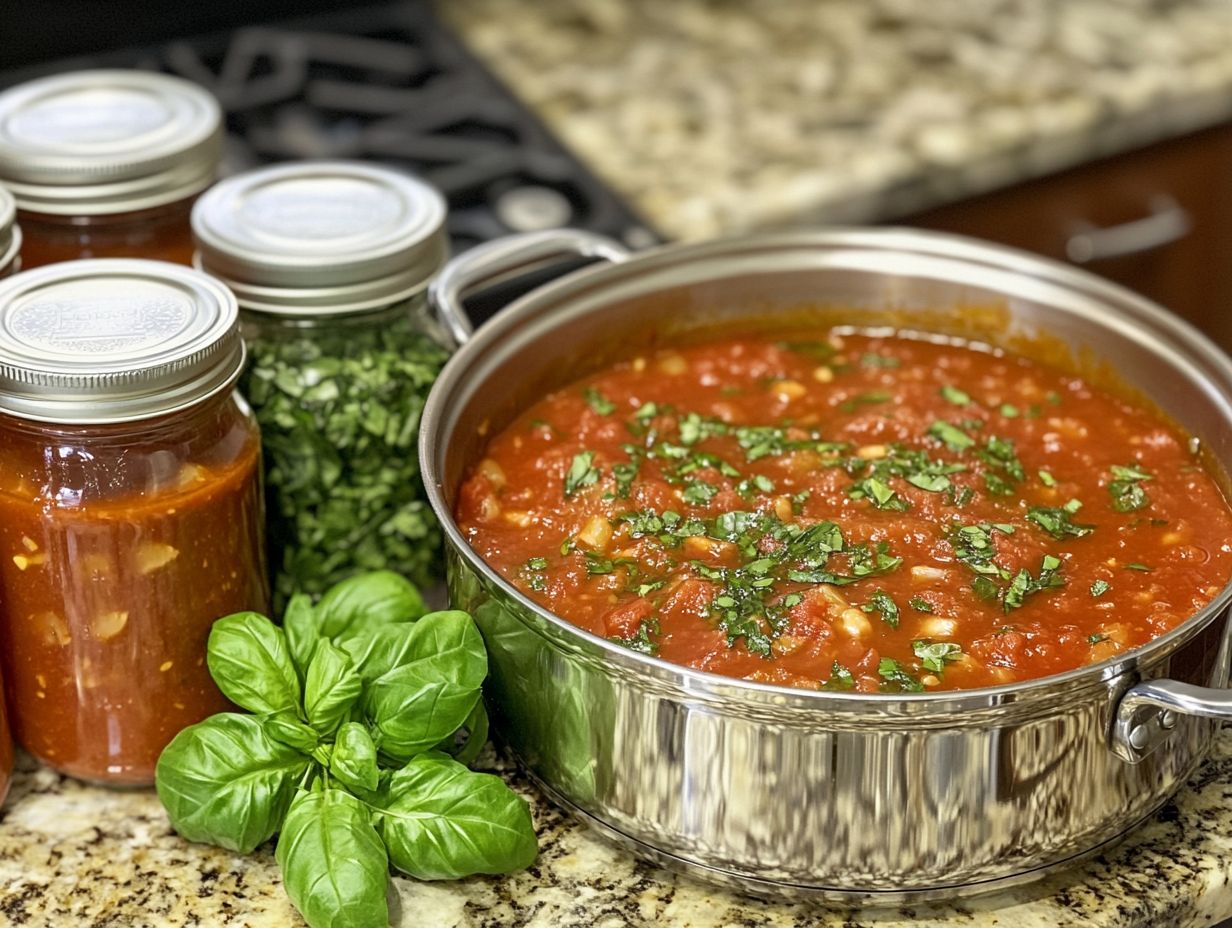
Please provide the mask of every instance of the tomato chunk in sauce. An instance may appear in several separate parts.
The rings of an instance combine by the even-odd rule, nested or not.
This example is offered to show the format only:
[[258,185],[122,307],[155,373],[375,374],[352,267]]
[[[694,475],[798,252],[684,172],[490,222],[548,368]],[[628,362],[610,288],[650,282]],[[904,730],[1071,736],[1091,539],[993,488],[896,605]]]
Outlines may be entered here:
[[495,438],[460,490],[457,515],[467,539],[484,559],[531,598],[583,629],[679,664],[736,677],[798,687],[880,692],[963,689],[1045,676],[1106,659],[1171,630],[1212,599],[1232,573],[1232,511],[1186,437],[1156,413],[1062,371],[988,347],[917,335],[836,330],[805,339],[736,338],[634,358],[543,398]]

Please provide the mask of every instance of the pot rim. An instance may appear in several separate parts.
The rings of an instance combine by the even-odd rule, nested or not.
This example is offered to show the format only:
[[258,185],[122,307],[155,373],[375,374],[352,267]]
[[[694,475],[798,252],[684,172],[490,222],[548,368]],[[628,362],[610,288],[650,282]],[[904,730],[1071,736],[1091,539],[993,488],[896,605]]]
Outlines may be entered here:
[[[537,287],[506,305],[455,352],[443,369],[427,397],[420,425],[419,454],[426,491],[448,543],[484,583],[520,607],[523,625],[533,615],[537,632],[551,638],[553,643],[599,657],[623,671],[670,685],[695,697],[752,697],[748,702],[836,712],[880,711],[888,714],[935,710],[949,714],[998,706],[1009,702],[1047,698],[1058,691],[1110,686],[1118,678],[1144,664],[1163,659],[1218,618],[1232,602],[1232,576],[1210,602],[1172,630],[1120,655],[1069,671],[996,686],[923,693],[872,694],[804,689],[726,676],[689,667],[629,649],[575,625],[532,600],[485,561],[464,539],[446,499],[437,466],[437,433],[442,432],[453,393],[465,383],[471,363],[546,304],[597,291],[607,282],[616,282],[633,267],[649,269],[725,255],[800,249],[859,248],[986,265],[1002,272],[1020,273],[1132,312],[1179,344],[1179,361],[1216,369],[1232,385],[1232,361],[1192,325],[1131,290],[1064,263],[1017,249],[956,235],[902,227],[830,227],[818,230],[740,236],[695,243],[670,243],[636,253],[618,264],[592,264]],[[1232,404],[1232,392],[1218,388],[1218,393]],[[1211,376],[1197,371],[1210,387]]]

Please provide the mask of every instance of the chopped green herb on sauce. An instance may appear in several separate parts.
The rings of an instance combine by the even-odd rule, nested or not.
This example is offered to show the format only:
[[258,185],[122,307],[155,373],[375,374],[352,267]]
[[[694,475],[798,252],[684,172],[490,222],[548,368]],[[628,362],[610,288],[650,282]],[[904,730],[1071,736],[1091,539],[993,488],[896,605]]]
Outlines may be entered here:
[[923,667],[937,674],[943,674],[946,664],[960,659],[964,654],[959,644],[951,642],[929,642],[921,640],[912,641],[913,652],[920,661]]
[[851,671],[835,659],[832,665],[829,677],[821,683],[820,689],[827,690],[848,691],[853,689],[855,685],[854,677]]
[[971,398],[967,393],[951,385],[945,385],[939,391],[940,395],[948,402],[958,406],[965,406],[971,404]]
[[895,357],[880,353],[874,352],[867,352],[861,356],[860,362],[860,366],[866,368],[882,368],[893,369],[900,367],[900,361]]
[[1143,482],[1153,480],[1152,475],[1136,465],[1126,466],[1114,466],[1110,467],[1113,478],[1107,486],[1112,499],[1112,507],[1115,511],[1124,513],[1142,509],[1150,503],[1150,497],[1142,486]]
[[614,637],[610,640],[631,650],[650,655],[658,655],[659,645],[657,639],[660,633],[660,625],[657,619],[649,618],[641,621],[635,633],[627,637]]
[[922,692],[924,688],[923,684],[908,672],[902,668],[896,660],[882,657],[879,662],[878,672],[882,679],[881,689],[886,692]]
[[860,607],[866,613],[876,612],[887,625],[892,628],[897,628],[899,624],[899,608],[890,595],[883,590],[877,589],[871,594],[869,602]]
[[939,439],[952,450],[961,451],[975,445],[975,440],[955,425],[938,419],[929,427],[928,434]]
[[589,407],[595,412],[600,415],[605,416],[609,415],[616,410],[616,405],[602,395],[597,389],[592,386],[587,388],[584,392],[584,396]]
[[1081,508],[1081,502],[1076,499],[1071,499],[1062,507],[1032,507],[1027,511],[1026,520],[1036,525],[1054,538],[1060,540],[1070,537],[1079,538],[1087,535],[1094,531],[1094,525],[1072,522],[1072,515]]
[[584,451],[575,455],[565,476],[564,485],[564,494],[567,499],[583,488],[591,486],[598,482],[601,475],[599,470],[592,465],[595,455],[594,451]]

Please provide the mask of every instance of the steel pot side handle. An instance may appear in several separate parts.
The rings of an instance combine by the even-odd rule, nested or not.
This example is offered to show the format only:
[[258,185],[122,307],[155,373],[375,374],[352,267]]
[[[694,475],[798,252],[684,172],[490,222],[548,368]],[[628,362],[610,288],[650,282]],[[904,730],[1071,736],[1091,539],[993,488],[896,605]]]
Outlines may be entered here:
[[449,262],[429,287],[429,300],[440,322],[457,345],[463,345],[473,334],[473,326],[462,305],[462,298],[479,288],[493,286],[571,258],[595,258],[615,263],[625,260],[630,254],[629,249],[611,238],[579,229],[563,228],[519,234],[495,240],[473,247]]
[[1232,718],[1232,690],[1205,687],[1169,679],[1159,679],[1139,682],[1126,691],[1117,706],[1111,732],[1111,747],[1115,754],[1131,764],[1139,763],[1169,738],[1181,715],[1222,720]]

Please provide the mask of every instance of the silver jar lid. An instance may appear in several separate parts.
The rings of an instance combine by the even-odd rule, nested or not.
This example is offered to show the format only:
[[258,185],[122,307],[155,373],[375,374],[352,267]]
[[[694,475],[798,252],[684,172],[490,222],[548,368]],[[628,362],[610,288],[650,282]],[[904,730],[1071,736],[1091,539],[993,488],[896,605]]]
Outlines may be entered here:
[[104,215],[145,209],[188,198],[208,186],[215,176],[222,149],[222,115],[217,101],[201,87],[171,75],[133,70],[87,70],[34,80],[0,92],[0,182],[11,189],[21,210],[58,215]]
[[409,175],[390,168],[351,162],[298,162],[252,170],[220,182],[198,200],[191,215],[199,268],[221,278],[235,293],[243,309],[282,315],[311,316],[365,311],[404,299],[424,289],[448,257],[444,200],[435,189]]
[[66,424],[96,424],[122,422],[166,414],[190,406],[229,387],[237,378],[245,358],[235,299],[220,283],[195,270],[168,263],[135,259],[92,259],[55,264],[18,274],[0,283],[0,412],[27,419]]
[[6,189],[0,186],[0,276],[6,274],[15,260],[21,245],[21,232],[15,221],[16,210],[14,198]]

